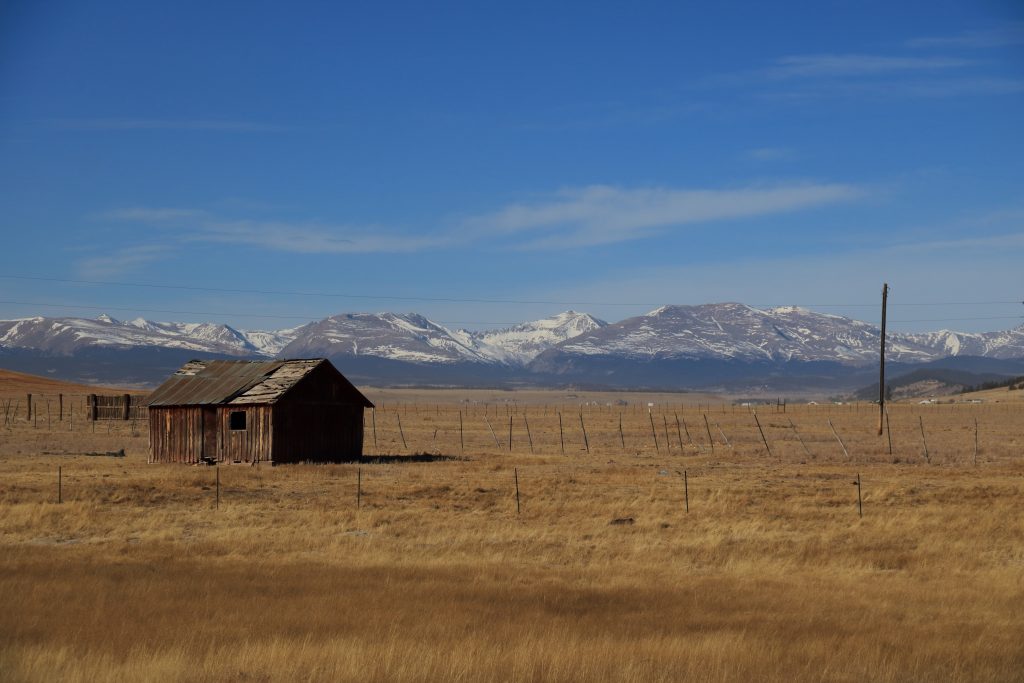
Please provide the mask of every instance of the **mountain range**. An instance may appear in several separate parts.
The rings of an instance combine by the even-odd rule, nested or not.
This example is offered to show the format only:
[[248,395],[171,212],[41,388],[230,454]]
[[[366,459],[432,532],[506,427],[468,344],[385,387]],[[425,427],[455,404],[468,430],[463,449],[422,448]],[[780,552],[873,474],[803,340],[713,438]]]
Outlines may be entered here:
[[[156,322],[140,318],[124,322],[113,318],[36,317],[0,322],[0,366],[79,381],[155,385],[186,360],[196,357],[245,358],[328,357],[356,383],[389,385],[498,386],[561,386],[678,389],[694,388],[739,389],[846,388],[861,385],[876,370],[880,331],[869,323],[795,307],[757,309],[736,302],[693,306],[668,306],[611,324],[574,310],[505,329],[481,331],[452,330],[415,313],[343,313],[286,330],[239,330],[225,324]],[[887,351],[894,373],[936,364],[965,370],[1008,375],[1024,373],[1024,327],[989,333],[932,332],[888,334]]]

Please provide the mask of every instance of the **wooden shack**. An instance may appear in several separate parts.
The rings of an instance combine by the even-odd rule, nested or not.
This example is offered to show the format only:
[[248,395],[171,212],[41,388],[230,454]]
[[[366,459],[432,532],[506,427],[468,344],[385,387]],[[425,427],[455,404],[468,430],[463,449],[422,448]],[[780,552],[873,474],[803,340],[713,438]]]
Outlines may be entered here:
[[147,400],[150,430],[151,462],[208,463],[255,463],[332,462],[355,459],[361,456],[363,441],[363,410],[374,406],[326,359],[263,361],[195,360],[187,363],[167,379]]

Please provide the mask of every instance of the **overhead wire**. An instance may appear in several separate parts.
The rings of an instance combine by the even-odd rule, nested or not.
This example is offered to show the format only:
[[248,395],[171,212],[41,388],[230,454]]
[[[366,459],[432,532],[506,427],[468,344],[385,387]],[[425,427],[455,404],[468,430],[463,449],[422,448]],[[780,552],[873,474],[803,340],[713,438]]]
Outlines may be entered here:
[[[312,320],[315,316],[284,313],[252,313],[236,311],[203,311],[139,307],[105,306],[63,303],[18,301],[14,300],[0,300],[0,304],[22,306],[69,309],[79,309],[101,311],[112,311],[138,313],[159,313],[179,315],[214,316],[244,318]],[[1009,315],[1005,316],[984,316],[945,318],[890,320],[891,323],[948,322],[991,320],[1007,320],[1024,319],[1024,315]],[[452,325],[503,325],[510,326],[522,324],[522,322],[434,320],[430,319],[434,322]]]
[[[0,273],[1,279],[33,281],[83,285],[128,287],[224,293],[336,298],[390,301],[412,301],[442,303],[477,303],[539,305],[655,307],[664,305],[663,302],[572,301],[564,300],[489,298],[471,297],[433,297],[287,290],[212,287],[208,286],[60,278],[7,274]],[[994,301],[894,302],[889,306],[963,306],[1019,304],[1023,301]],[[794,306],[824,308],[865,307],[877,307],[878,303],[808,303],[790,304],[755,304],[759,308]]]

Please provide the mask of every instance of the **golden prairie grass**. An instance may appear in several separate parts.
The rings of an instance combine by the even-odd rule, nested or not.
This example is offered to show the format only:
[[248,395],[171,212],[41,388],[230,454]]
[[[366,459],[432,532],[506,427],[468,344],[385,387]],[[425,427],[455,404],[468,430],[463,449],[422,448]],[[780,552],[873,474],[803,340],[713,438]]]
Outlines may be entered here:
[[[367,458],[363,463],[277,467],[221,466],[219,508],[214,468],[146,464],[146,435],[121,422],[73,431],[17,425],[0,433],[0,678],[7,680],[354,680],[640,680],[1024,681],[1024,416],[1017,405],[892,406],[893,455],[886,436],[876,437],[877,407],[818,406],[758,411],[770,456],[750,411],[729,406],[584,406],[550,405],[419,405],[367,413]],[[864,517],[858,516],[856,474],[863,483]],[[80,455],[124,449],[124,459]],[[57,465],[62,468],[62,504],[56,504]],[[512,451],[507,446],[509,413],[512,417]],[[565,456],[557,430],[561,411]],[[975,464],[975,418],[980,446]]]

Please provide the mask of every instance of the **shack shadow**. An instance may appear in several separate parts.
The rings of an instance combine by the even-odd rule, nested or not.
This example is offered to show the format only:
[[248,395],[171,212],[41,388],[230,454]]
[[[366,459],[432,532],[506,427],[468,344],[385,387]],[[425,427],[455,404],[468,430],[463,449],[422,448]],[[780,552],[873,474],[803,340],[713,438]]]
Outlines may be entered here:
[[462,456],[427,453],[414,453],[416,454],[396,455],[380,455],[364,456],[351,462],[357,462],[365,464],[391,464],[445,462],[450,461],[469,461],[470,458]]

